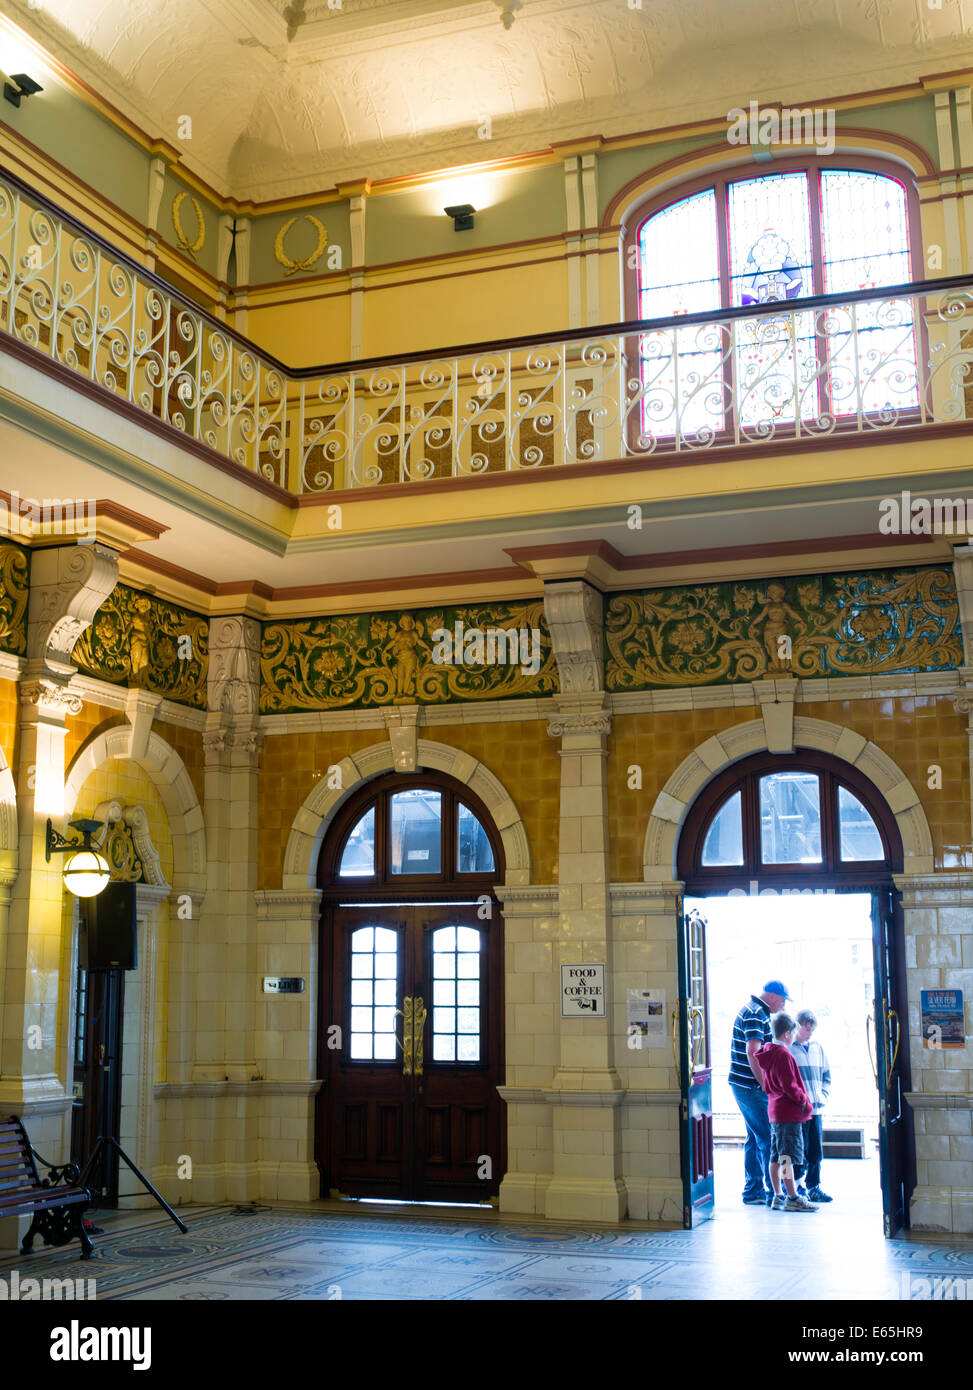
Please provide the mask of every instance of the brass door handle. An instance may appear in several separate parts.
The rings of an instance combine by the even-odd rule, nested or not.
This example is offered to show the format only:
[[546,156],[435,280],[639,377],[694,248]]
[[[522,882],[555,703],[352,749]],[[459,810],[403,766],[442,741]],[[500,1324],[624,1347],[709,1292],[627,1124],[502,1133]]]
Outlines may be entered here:
[[672,1013],[671,1041],[672,1045],[672,1054],[674,1067],[677,1079],[677,1085],[681,1086],[681,1074],[677,1054],[676,1036],[679,1019],[679,1011],[677,1007]]
[[423,1075],[424,1045],[424,1029],[427,1013],[421,996],[416,996],[413,1002],[413,1070],[415,1075]]
[[403,1053],[403,1075],[411,1075],[413,1068],[413,997],[405,997],[403,1001],[403,1009],[395,1011],[396,1015],[401,1015],[404,1021],[403,1026],[403,1039],[400,1045]]
[[694,1075],[700,1057],[703,1041],[703,1013],[701,1008],[693,1007],[690,1011],[690,1018],[691,1026],[698,1018],[699,1022],[699,1031],[693,1035],[693,1042],[690,1076]]
[[[895,1040],[891,1058],[886,1067],[886,1083],[887,1089],[891,1087],[891,1083],[899,1051],[901,1032],[898,1014],[895,1010],[889,1010],[886,1005],[885,1010],[886,1034],[886,1047],[891,1040],[891,1024],[894,1019],[895,1031]],[[883,1007],[887,1002],[883,1000]]]

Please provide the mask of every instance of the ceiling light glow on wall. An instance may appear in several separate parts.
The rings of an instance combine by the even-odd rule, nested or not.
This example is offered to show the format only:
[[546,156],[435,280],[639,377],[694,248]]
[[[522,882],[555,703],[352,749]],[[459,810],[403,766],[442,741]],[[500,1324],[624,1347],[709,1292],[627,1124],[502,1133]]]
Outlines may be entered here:
[[43,87],[26,73],[11,74],[10,81],[4,83],[3,94],[6,100],[16,107],[20,107],[22,98],[30,96],[43,91]]
[[474,229],[474,216],[476,209],[469,203],[451,206],[444,208],[445,214],[453,219],[455,231]]
[[98,895],[110,880],[110,870],[107,860],[91,846],[91,835],[102,826],[102,822],[88,819],[80,819],[70,822],[70,826],[81,833],[83,841],[69,841],[54,830],[52,821],[47,819],[45,856],[48,863],[53,853],[71,853],[72,857],[67,861],[63,873],[65,885],[76,897],[88,898]]

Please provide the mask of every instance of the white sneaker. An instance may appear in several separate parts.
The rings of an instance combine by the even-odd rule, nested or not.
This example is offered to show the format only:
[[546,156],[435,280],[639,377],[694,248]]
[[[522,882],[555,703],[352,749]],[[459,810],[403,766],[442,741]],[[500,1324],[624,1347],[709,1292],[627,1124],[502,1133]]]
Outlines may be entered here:
[[788,1197],[783,1209],[789,1212],[817,1212],[819,1208],[803,1197],[798,1196],[796,1197]]
[[778,1211],[782,1211],[786,1209],[786,1198],[782,1195],[775,1195],[771,1204],[771,1210]]

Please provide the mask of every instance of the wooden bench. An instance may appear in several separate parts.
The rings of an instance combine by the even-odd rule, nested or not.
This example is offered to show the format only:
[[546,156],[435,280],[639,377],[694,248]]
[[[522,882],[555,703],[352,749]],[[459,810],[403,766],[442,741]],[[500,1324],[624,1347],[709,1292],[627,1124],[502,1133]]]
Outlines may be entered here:
[[[84,1225],[83,1213],[91,1202],[91,1192],[79,1185],[80,1174],[76,1165],[70,1163],[58,1166],[47,1163],[32,1147],[19,1116],[11,1116],[5,1121],[0,1121],[0,1217],[33,1214],[33,1221],[22,1243],[21,1252],[30,1255],[35,1237],[39,1234],[46,1245],[60,1246],[77,1237],[82,1245],[81,1259],[92,1257],[93,1247]],[[50,1171],[43,1179],[39,1177],[35,1159]]]

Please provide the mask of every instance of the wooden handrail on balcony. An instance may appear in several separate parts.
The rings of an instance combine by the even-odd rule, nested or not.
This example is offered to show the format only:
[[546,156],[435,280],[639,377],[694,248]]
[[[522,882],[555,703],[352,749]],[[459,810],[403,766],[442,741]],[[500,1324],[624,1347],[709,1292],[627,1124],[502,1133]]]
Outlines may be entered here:
[[973,420],[973,276],[960,276],[658,319],[636,320],[295,369],[264,352],[12,174],[0,167],[0,328],[197,442],[293,493],[321,492],[632,458],[825,437]]

